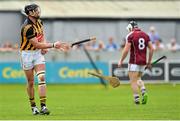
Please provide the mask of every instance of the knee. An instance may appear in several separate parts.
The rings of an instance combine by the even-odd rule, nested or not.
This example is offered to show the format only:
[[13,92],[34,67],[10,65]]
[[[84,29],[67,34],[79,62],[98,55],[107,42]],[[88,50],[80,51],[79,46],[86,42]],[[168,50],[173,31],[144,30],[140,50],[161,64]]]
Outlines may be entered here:
[[130,80],[130,83],[133,84],[137,84],[137,80]]
[[137,80],[137,84],[140,86],[144,85],[144,82],[141,80]]
[[137,81],[138,80],[131,80],[130,83],[131,83],[131,87],[138,86]]
[[45,85],[46,84],[45,79],[45,75],[39,75],[38,78],[38,85]]
[[38,81],[43,81],[41,82],[45,81],[45,75],[39,75],[38,79],[40,80]]
[[46,72],[42,71],[37,73],[38,81],[39,85],[46,84],[45,81],[45,73]]

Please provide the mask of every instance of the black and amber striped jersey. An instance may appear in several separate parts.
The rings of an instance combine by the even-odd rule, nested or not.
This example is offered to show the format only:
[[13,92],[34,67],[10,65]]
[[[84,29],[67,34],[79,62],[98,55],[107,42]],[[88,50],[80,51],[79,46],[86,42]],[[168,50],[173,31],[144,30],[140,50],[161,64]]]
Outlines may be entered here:
[[39,19],[37,20],[35,24],[28,18],[27,18],[24,23],[21,29],[21,40],[20,51],[25,50],[36,50],[36,48],[31,44],[29,40],[32,38],[36,37],[39,43],[40,42],[41,42],[44,37],[43,32],[44,34],[43,29],[43,24],[41,20]]

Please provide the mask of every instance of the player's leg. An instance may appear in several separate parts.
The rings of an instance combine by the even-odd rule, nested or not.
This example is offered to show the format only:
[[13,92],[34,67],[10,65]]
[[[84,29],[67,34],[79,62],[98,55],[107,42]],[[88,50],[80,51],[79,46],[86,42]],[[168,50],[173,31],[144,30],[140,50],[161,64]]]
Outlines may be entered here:
[[138,78],[138,72],[134,71],[129,71],[128,73],[129,75],[131,86],[133,92],[134,100],[135,104],[140,104],[139,90],[139,88],[137,84],[137,78],[138,80],[137,76]]
[[24,70],[27,80],[27,91],[29,98],[30,103],[32,111],[32,112],[34,115],[39,114],[39,112],[36,106],[34,95],[34,76],[33,69],[29,69],[31,70]]
[[146,92],[146,88],[144,82],[141,78],[142,74],[142,72],[138,72],[140,73],[138,78],[137,83],[141,90],[141,94],[144,95]]
[[38,90],[40,101],[41,107],[41,111],[39,111],[43,114],[47,114],[47,115],[51,112],[47,109],[46,104],[46,97],[47,99],[46,94],[46,88],[45,73],[45,64],[39,64],[35,66],[35,69],[38,80]]
[[147,94],[145,85],[142,79],[141,80],[142,74],[142,72],[139,72],[139,76],[137,82],[137,83],[140,88],[142,96],[142,104],[146,104],[147,102],[148,95]]
[[38,90],[40,101],[41,106],[41,110],[40,113],[43,114],[47,114],[47,115],[51,112],[47,109],[46,102],[46,87],[45,72],[45,59],[43,55],[41,54],[41,50],[40,50],[38,51],[37,51],[34,58],[35,58],[34,61],[35,59],[34,64],[35,66],[34,67],[38,80]]
[[32,113],[35,115],[39,113],[39,112],[36,106],[34,94],[34,77],[33,62],[32,64],[33,60],[33,53],[29,51],[30,52],[26,51],[23,51],[20,53],[21,57],[21,65],[25,73],[25,74],[27,81],[27,91],[29,98],[30,104],[32,109]]

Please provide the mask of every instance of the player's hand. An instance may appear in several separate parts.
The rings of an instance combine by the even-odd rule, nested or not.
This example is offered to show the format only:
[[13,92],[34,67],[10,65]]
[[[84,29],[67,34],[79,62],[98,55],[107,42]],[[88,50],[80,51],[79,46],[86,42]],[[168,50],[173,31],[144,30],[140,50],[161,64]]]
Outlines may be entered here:
[[65,52],[69,51],[71,47],[70,44],[66,43],[61,43],[61,45],[59,49]]
[[70,45],[67,43],[62,42],[58,41],[54,43],[54,47],[57,49],[59,49],[66,52],[67,51],[70,49]]
[[147,63],[145,69],[149,69],[151,72],[152,67],[151,63]]
[[54,44],[54,48],[59,49],[61,45],[61,42],[60,41],[56,41]]
[[118,67],[122,67],[123,62],[120,60],[118,63]]
[[41,49],[41,54],[44,55],[50,50],[47,49]]

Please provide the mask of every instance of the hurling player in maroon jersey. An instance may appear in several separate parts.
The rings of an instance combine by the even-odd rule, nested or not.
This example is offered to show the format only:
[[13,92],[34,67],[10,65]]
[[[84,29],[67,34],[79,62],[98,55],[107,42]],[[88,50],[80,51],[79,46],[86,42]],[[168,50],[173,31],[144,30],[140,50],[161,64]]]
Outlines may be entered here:
[[[121,67],[123,63],[123,62],[127,55],[130,50],[130,57],[128,67],[128,72],[132,90],[133,90],[133,93],[135,104],[140,104],[140,99],[138,90],[141,89],[142,99],[142,104],[146,104],[147,102],[147,94],[146,89],[144,83],[141,78],[142,77],[142,73],[144,70],[145,66],[150,69],[151,67],[151,62],[153,54],[153,47],[148,35],[140,29],[139,30],[137,23],[134,21],[132,21],[128,24],[127,29],[129,32],[129,33],[126,37],[126,43],[122,53],[122,56],[118,63],[118,66]],[[146,56],[147,48],[149,49],[148,59],[146,62]]]

